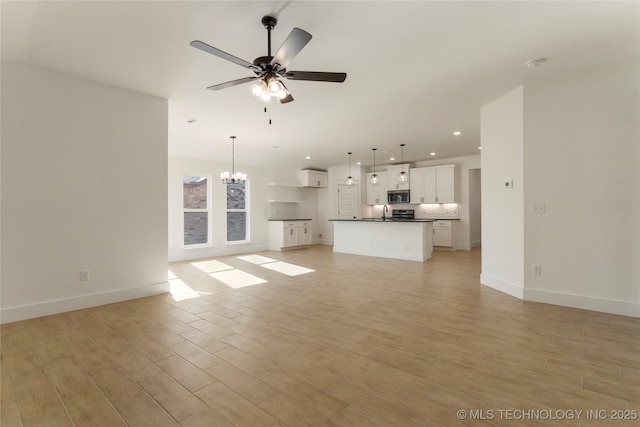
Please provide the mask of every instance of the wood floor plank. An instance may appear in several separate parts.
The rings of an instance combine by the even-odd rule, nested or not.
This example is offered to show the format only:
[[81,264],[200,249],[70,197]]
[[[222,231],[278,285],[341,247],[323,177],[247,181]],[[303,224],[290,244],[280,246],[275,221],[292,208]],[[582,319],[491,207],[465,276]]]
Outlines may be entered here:
[[[457,410],[476,411],[508,409],[531,410],[599,409],[640,411],[640,319],[519,300],[479,284],[481,251],[436,251],[428,262],[400,261],[333,253],[330,247],[316,246],[303,250],[259,253],[263,256],[314,270],[294,278],[232,256],[174,263],[168,267],[180,281],[198,292],[194,298],[177,299],[165,294],[0,325],[0,397],[2,426],[68,425],[193,426],[402,426],[569,426],[612,425],[611,420],[577,419],[553,420],[459,419]],[[222,264],[269,280],[265,283],[235,290],[212,278],[200,268]],[[632,420],[614,425],[637,425]]]
[[220,382],[216,382],[196,392],[199,397],[217,412],[223,415],[232,424],[238,426],[273,426],[277,424],[277,420],[259,407],[250,402]]

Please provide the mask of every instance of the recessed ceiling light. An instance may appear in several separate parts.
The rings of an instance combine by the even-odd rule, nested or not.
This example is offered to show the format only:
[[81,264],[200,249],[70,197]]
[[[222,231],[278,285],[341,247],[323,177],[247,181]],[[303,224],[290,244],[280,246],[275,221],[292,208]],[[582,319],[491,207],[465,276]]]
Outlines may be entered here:
[[482,150],[482,147],[480,146],[476,148],[480,149],[478,150]]
[[431,152],[430,154],[431,156],[435,156],[437,154],[435,152]]
[[192,119],[187,120],[187,123],[191,124],[196,122],[197,120],[192,118]]
[[307,160],[311,159],[311,156],[307,156],[305,157]]
[[460,131],[454,131],[453,134],[454,136],[458,136],[462,134],[462,132]]
[[527,61],[525,65],[530,69],[534,69],[547,60],[547,58],[538,58],[533,60]]
[[394,161],[395,159],[395,157],[390,157],[389,159],[390,161]]
[[358,165],[361,165],[363,163],[359,161],[355,163]]

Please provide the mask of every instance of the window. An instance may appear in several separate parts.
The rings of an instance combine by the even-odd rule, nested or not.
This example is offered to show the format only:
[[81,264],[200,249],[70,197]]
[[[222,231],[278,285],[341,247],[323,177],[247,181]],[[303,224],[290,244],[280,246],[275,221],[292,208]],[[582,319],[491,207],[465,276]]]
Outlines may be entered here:
[[247,220],[248,214],[247,191],[247,184],[239,184],[227,184],[227,242],[249,242]]
[[209,228],[210,218],[210,213],[208,185],[208,177],[187,175],[183,175],[183,201],[184,223],[184,245],[188,246],[209,244],[210,238]]

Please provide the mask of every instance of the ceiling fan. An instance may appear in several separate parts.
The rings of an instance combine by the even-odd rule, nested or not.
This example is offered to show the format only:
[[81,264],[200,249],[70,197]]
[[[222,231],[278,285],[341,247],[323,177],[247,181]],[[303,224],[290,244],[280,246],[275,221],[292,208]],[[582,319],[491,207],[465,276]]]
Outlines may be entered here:
[[219,90],[252,81],[257,80],[250,88],[252,94],[265,102],[277,101],[283,104],[293,101],[291,94],[280,79],[284,77],[291,80],[300,80],[341,83],[345,81],[347,74],[342,73],[307,71],[287,71],[286,68],[289,63],[306,45],[312,38],[310,33],[295,27],[273,57],[271,53],[271,30],[277,25],[277,19],[272,16],[264,16],[261,21],[268,33],[268,51],[267,56],[258,57],[251,63],[227,53],[198,40],[191,41],[190,45],[201,50],[246,68],[254,72],[255,76],[246,77],[206,87],[211,90]]

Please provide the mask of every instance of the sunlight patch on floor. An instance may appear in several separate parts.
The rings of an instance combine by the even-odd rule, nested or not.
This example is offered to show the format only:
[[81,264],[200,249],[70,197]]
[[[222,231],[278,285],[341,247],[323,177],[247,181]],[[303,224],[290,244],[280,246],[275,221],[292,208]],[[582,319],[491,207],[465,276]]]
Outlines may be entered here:
[[169,290],[172,296],[175,301],[180,301],[188,299],[199,298],[202,294],[194,290],[181,280],[170,270],[168,270],[168,276]]
[[235,268],[231,266],[216,260],[209,260],[207,261],[203,261],[191,263],[195,267],[206,273],[213,273],[226,270],[230,270]]
[[252,263],[257,265],[278,261],[275,259],[253,254],[252,255],[240,256],[236,258],[238,259]]
[[296,276],[316,271],[311,269],[288,263],[279,261],[275,262],[262,264],[259,266],[284,274],[290,276]]
[[237,269],[221,271],[209,274],[212,277],[220,281],[226,285],[235,289],[259,284],[263,283],[267,283],[267,281],[258,277]]

